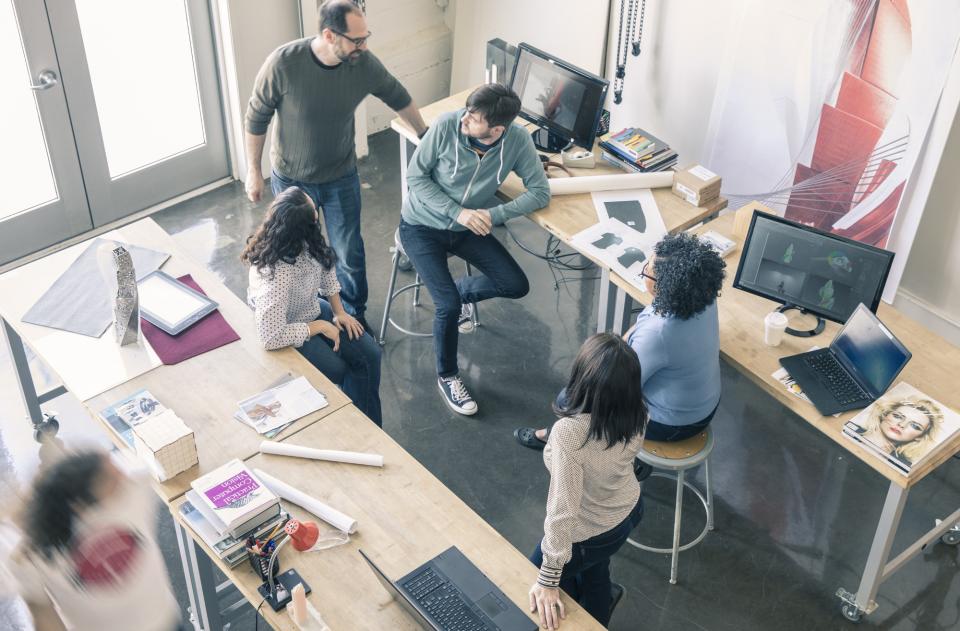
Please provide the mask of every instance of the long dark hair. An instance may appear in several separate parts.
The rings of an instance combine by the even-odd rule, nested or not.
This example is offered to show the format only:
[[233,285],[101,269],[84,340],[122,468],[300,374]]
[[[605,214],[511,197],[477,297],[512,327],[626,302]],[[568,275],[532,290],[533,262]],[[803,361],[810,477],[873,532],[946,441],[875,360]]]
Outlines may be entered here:
[[554,406],[554,412],[560,416],[588,413],[591,417],[588,438],[607,442],[607,449],[619,443],[626,443],[644,431],[649,415],[641,392],[641,367],[636,352],[618,336],[607,333],[599,333],[588,338],[581,347],[574,362],[566,389],[565,403],[563,407]]
[[33,485],[32,496],[26,517],[27,536],[33,547],[39,551],[49,560],[54,552],[66,549],[72,540],[78,511],[83,508],[95,504],[97,499],[94,493],[94,484],[104,468],[104,455],[98,452],[90,451],[67,456],[39,474]]
[[248,238],[246,247],[241,255],[241,260],[253,266],[259,270],[270,269],[271,273],[277,263],[282,262],[293,264],[305,248],[313,258],[326,268],[332,268],[336,259],[334,251],[326,243],[312,203],[305,192],[297,187],[289,187],[275,197],[263,222],[254,234]]

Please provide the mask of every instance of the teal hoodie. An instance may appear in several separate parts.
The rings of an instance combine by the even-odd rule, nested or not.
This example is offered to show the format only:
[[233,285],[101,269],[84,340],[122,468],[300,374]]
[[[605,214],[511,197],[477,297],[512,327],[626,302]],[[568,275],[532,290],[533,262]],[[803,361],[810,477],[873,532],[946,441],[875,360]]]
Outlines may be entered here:
[[[466,109],[442,115],[430,128],[411,158],[407,172],[408,195],[402,207],[402,217],[409,224],[459,231],[467,229],[455,221],[463,208],[489,210],[494,224],[501,224],[512,218],[543,208],[549,203],[550,193],[546,175],[530,135],[524,128],[511,123],[498,143],[480,158],[470,145],[469,138],[461,133],[460,122]],[[527,190],[515,199],[502,204],[494,195],[511,171],[516,171]]]

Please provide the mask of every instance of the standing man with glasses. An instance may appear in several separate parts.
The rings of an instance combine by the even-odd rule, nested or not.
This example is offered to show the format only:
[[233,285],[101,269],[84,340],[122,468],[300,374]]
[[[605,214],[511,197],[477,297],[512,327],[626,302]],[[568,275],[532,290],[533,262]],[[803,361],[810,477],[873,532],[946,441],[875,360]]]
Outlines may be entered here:
[[275,194],[291,186],[302,188],[322,211],[330,243],[337,255],[336,271],[345,308],[370,332],[364,316],[368,294],[364,249],[360,227],[360,184],[356,166],[354,116],[356,108],[369,93],[375,95],[395,111],[421,136],[426,133],[426,126],[408,92],[367,48],[367,41],[371,35],[361,8],[349,0],[327,0],[319,9],[319,35],[284,44],[269,56],[258,74],[245,116],[245,139],[248,170],[245,186],[248,198],[255,203],[260,200],[264,184],[260,166],[268,123],[276,116],[271,153],[272,164],[271,187]]

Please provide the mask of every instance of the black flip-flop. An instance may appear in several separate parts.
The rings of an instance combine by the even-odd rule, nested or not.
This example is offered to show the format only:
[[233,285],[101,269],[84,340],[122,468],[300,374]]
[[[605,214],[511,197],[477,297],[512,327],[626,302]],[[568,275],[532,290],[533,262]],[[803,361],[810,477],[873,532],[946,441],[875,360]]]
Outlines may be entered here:
[[[514,435],[518,443],[525,447],[535,450],[542,451],[545,447],[547,441],[539,439],[536,435],[537,428],[527,427],[521,427],[514,430]],[[549,437],[550,427],[545,430],[548,439]]]

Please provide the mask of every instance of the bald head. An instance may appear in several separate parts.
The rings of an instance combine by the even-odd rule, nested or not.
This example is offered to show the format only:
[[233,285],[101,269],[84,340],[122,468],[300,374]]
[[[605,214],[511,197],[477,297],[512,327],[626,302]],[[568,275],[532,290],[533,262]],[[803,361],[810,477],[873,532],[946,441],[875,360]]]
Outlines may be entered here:
[[329,29],[336,33],[347,33],[349,29],[347,17],[352,14],[360,17],[364,16],[361,10],[352,0],[327,0],[319,7],[318,34],[322,34],[325,29]]

